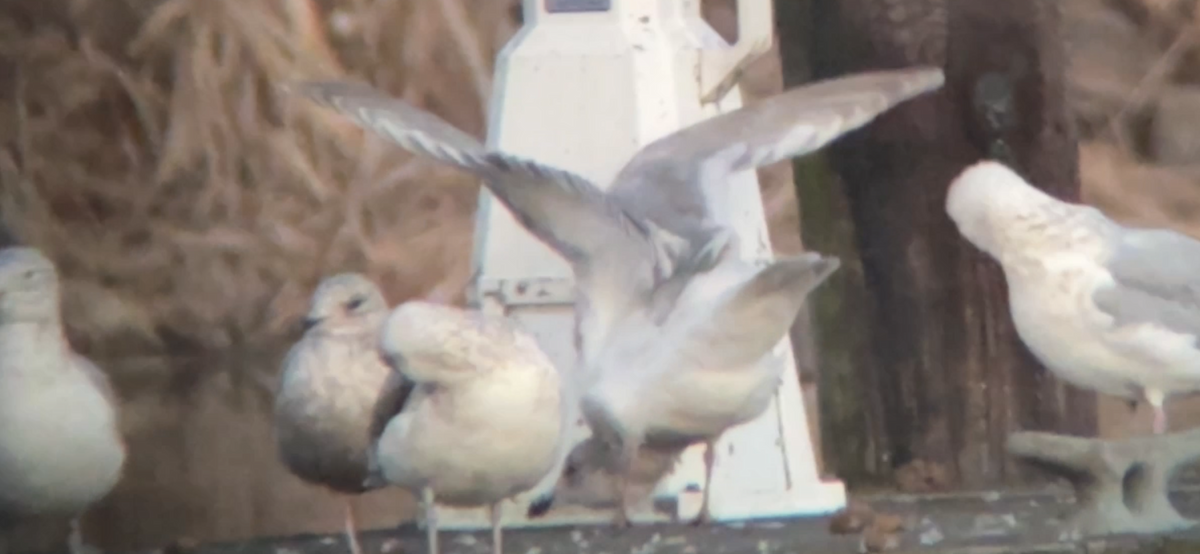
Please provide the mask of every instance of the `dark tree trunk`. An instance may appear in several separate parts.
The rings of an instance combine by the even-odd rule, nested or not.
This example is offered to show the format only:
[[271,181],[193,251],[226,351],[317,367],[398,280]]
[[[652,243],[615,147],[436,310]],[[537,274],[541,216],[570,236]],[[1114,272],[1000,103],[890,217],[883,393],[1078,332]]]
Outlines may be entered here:
[[[816,307],[823,338],[843,333],[844,355],[823,360],[822,393],[827,395],[827,435],[844,437],[855,425],[865,436],[844,446],[825,444],[837,470],[878,475],[917,459],[944,465],[954,483],[967,488],[1000,484],[1018,475],[1003,448],[1008,432],[1019,429],[1041,429],[1091,435],[1095,430],[1095,396],[1057,383],[1024,349],[1012,328],[1003,276],[998,267],[960,238],[943,209],[948,184],[966,166],[985,157],[998,158],[1058,198],[1078,199],[1077,149],[1065,102],[1065,57],[1054,0],[824,0],[777,2],[785,79],[793,87],[811,62],[812,78],[826,78],[864,70],[924,65],[944,66],[948,81],[941,92],[906,103],[828,148],[826,156],[837,178],[845,199],[830,190],[814,191],[814,185],[799,185],[806,244],[811,248],[858,256],[862,275],[846,270],[837,286],[845,300],[835,307]],[[807,28],[809,60],[799,60],[800,42],[792,28]],[[849,232],[832,216],[843,204],[854,226]],[[808,18],[812,22],[793,26],[789,18]],[[798,180],[809,173],[797,167]]]
[[[823,465],[851,485],[858,485],[882,472],[875,462],[879,458],[871,438],[878,434],[870,426],[879,419],[868,415],[880,402],[874,386],[864,386],[860,369],[870,362],[867,352],[869,333],[858,323],[865,319],[865,300],[861,266],[857,252],[853,225],[844,193],[821,153],[796,160],[793,165],[803,238],[806,248],[838,256],[842,261],[841,267],[808,300],[812,323],[804,331],[814,332],[820,349],[819,362],[812,367],[817,372]],[[783,70],[784,89],[799,86],[811,80],[810,43],[812,32],[811,0],[775,0],[774,5],[776,20],[776,32]]]

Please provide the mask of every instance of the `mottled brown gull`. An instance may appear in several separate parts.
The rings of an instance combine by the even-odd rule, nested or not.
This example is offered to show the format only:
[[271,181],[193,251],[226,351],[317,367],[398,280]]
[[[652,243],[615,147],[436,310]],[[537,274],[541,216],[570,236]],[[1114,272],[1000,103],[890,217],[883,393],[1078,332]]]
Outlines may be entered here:
[[84,548],[78,519],[87,508],[109,493],[120,479],[127,451],[119,432],[117,400],[105,374],[85,358],[74,353],[64,337],[61,319],[58,275],[53,263],[33,247],[11,247],[0,250],[0,530],[29,515],[72,515],[69,543],[71,554],[82,554]]
[[307,482],[324,486],[344,496],[345,532],[352,552],[360,554],[351,496],[376,488],[364,485],[368,474],[368,449],[390,416],[399,410],[411,388],[384,363],[377,348],[380,329],[388,313],[387,303],[375,284],[362,275],[347,272],[323,280],[313,295],[305,321],[305,335],[292,348],[285,359],[275,402],[274,427],[280,458],[291,472]]
[[[618,499],[616,523],[626,524],[627,475],[642,444],[708,442],[707,476],[712,474],[712,445],[726,429],[751,420],[766,409],[780,380],[781,365],[765,360],[785,335],[807,293],[837,267],[837,260],[811,253],[758,265],[742,256],[734,231],[718,223],[705,196],[735,173],[812,152],[841,135],[863,125],[896,104],[941,86],[944,78],[940,69],[923,68],[866,73],[801,87],[677,131],[642,148],[621,171],[607,192],[577,174],[491,150],[435,116],[359,83],[331,82],[290,85],[291,89],[336,109],[409,151],[446,162],[482,177],[485,185],[529,232],[570,262],[576,282],[577,388],[583,392],[581,406],[594,435],[607,446],[588,450],[613,457],[587,466],[616,468],[612,495]],[[706,519],[709,483],[706,479],[701,519]]]
[[410,301],[394,309],[384,326],[379,347],[391,366],[417,385],[402,411],[388,422],[372,454],[372,483],[388,482],[419,494],[423,504],[430,553],[438,553],[436,504],[460,507],[488,506],[492,528],[493,554],[502,554],[500,502],[535,487],[555,466],[568,436],[563,386],[557,370],[533,338],[506,318],[423,301]]
[[1001,163],[984,161],[967,168],[951,183],[945,208],[964,238],[999,262],[1006,276],[1012,317],[1019,337],[1045,366],[1062,379],[1077,386],[1128,399],[1144,399],[1154,408],[1154,433],[1167,431],[1164,403],[1170,395],[1200,390],[1200,241],[1174,231],[1126,227],[1107,218],[1097,208],[1060,201],[1034,187]]

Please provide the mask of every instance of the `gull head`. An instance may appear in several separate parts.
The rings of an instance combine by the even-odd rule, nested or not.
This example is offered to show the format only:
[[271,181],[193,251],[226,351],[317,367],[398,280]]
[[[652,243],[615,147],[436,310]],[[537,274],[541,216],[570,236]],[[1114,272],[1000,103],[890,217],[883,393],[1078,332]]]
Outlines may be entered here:
[[308,312],[303,321],[306,332],[315,332],[334,335],[357,335],[367,333],[374,333],[387,313],[388,306],[382,294],[376,285],[364,276],[354,273],[345,273],[330,277],[322,281],[313,295]]
[[1032,186],[1014,171],[999,162],[983,161],[970,166],[959,174],[951,184],[946,198],[945,209],[961,235],[981,250],[993,256],[999,256],[1006,241],[1005,234],[1023,226],[1023,222],[1038,212],[1041,207],[1054,202],[1052,198]]
[[[593,436],[577,444],[569,454],[553,493],[554,504],[582,506],[594,509],[610,508],[617,505],[616,486],[620,466],[619,456],[608,443]],[[636,501],[649,497],[662,479],[674,468],[685,445],[662,448],[644,447],[640,448],[629,467],[627,478],[630,497]]]
[[8,247],[0,250],[0,323],[19,322],[51,322],[59,319],[59,304],[58,275],[53,263],[36,249],[27,247]]
[[569,505],[579,505],[595,508],[612,507],[615,503],[614,491],[616,480],[614,472],[615,461],[608,445],[594,436],[576,445],[569,453],[554,491],[554,502]]

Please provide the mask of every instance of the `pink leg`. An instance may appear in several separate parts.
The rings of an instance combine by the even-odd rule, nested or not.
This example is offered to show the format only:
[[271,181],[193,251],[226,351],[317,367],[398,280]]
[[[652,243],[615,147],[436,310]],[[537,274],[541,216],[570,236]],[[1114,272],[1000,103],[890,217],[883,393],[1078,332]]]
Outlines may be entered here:
[[1151,389],[1143,391],[1144,397],[1153,410],[1153,434],[1160,435],[1167,432],[1167,417],[1164,406],[1167,396],[1160,391]]
[[1154,413],[1153,426],[1153,434],[1160,435],[1166,433],[1168,425],[1165,410],[1162,406],[1153,406]]
[[351,554],[363,554],[357,538],[357,527],[354,507],[352,501],[347,497],[343,497],[345,511],[344,518],[344,529],[348,544]]
[[619,463],[620,470],[614,481],[616,498],[618,502],[613,522],[614,526],[618,528],[630,528],[632,524],[628,516],[629,496],[629,486],[628,477],[639,449],[638,444],[626,439]]
[[702,499],[702,506],[699,514],[692,524],[697,526],[711,524],[711,516],[709,510],[709,502],[712,477],[715,460],[716,439],[707,442],[703,459],[705,464],[705,481]]

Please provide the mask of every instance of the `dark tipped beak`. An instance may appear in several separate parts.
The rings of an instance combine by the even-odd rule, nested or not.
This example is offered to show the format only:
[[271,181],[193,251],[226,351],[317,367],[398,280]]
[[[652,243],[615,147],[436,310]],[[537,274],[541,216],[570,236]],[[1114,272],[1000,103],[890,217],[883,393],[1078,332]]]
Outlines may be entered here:
[[539,518],[543,516],[550,510],[553,505],[555,498],[553,493],[548,493],[548,494],[533,500],[530,504],[527,511],[527,517],[531,519],[535,518]]
[[306,332],[316,326],[321,322],[321,318],[309,317],[305,317],[301,323],[302,327],[302,331]]

